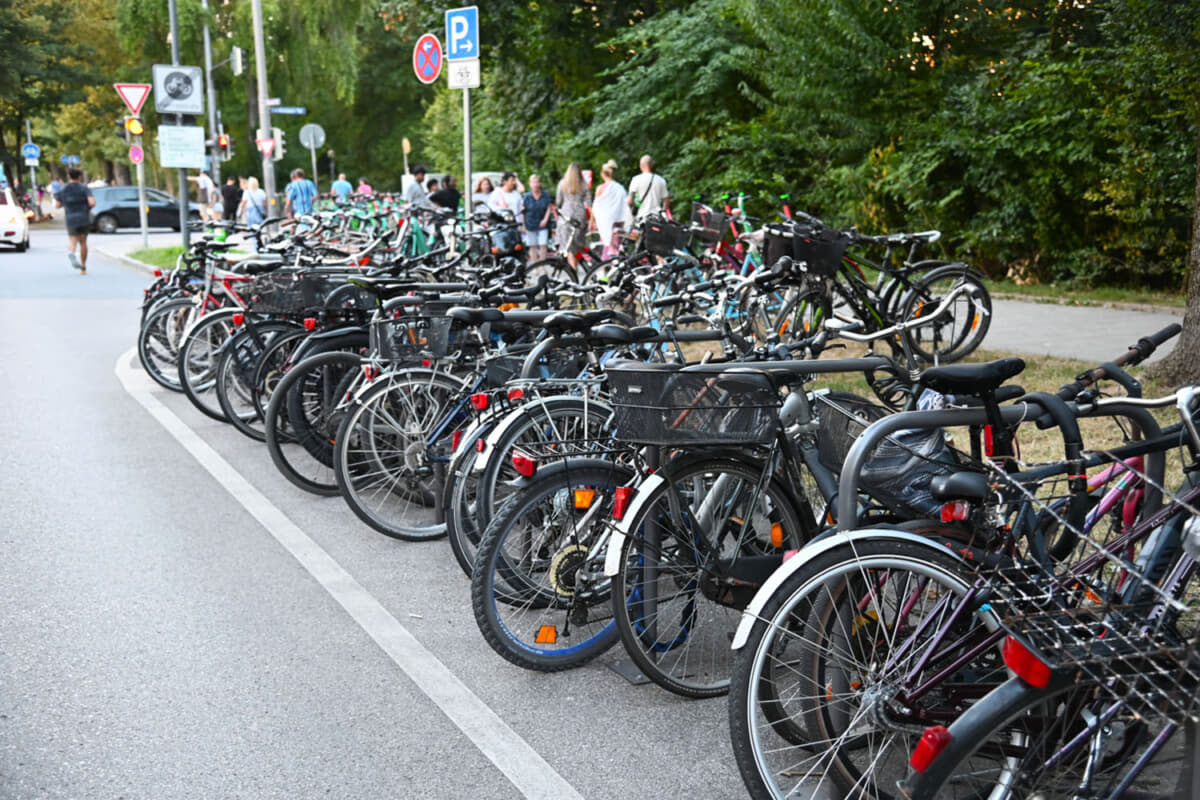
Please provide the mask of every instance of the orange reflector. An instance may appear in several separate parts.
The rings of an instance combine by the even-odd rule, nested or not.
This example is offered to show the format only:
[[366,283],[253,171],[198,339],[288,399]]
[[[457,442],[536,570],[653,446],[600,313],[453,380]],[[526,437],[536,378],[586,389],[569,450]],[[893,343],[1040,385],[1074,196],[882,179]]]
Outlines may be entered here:
[[305,318],[303,321],[303,325],[306,331],[312,331],[316,328],[317,321],[315,318]]
[[555,626],[551,625],[544,625],[539,628],[535,638],[535,643],[540,644],[555,644],[557,637],[557,631]]
[[1049,683],[1051,672],[1049,666],[1044,663],[1031,651],[1011,635],[1005,638],[1002,648],[1002,654],[1005,664],[1019,677],[1027,683],[1036,688],[1045,688]]
[[590,508],[593,502],[595,495],[595,490],[581,489],[574,489],[574,505],[577,510],[586,510]]
[[952,738],[950,732],[944,726],[938,725],[926,729],[916,747],[910,759],[910,765],[917,773],[923,773],[937,756],[951,743]]
[[627,511],[634,492],[634,487],[617,487],[614,492],[613,518],[617,520],[621,520]]
[[980,318],[980,314],[975,314],[972,319],[971,330],[974,331],[977,329]]
[[772,523],[770,530],[770,539],[773,547],[778,548],[783,545],[783,531],[781,523]]
[[497,307],[501,312],[513,310],[519,308],[519,304],[515,303],[504,303]]
[[244,321],[244,314],[240,313],[234,313],[231,318],[233,325],[237,326],[241,326]]

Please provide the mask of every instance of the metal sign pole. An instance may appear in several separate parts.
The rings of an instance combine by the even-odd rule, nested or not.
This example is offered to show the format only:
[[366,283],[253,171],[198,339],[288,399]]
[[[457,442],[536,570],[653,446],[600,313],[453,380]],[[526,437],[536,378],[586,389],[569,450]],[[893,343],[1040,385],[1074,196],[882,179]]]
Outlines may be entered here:
[[[252,16],[255,44],[256,75],[258,94],[259,139],[266,139],[272,136],[271,116],[266,68],[265,38],[264,34],[262,4],[261,0],[252,0]],[[277,215],[276,205],[274,161],[269,153],[262,153],[263,187],[267,195],[267,206],[266,213],[269,218]]]
[[[139,218],[143,249],[148,249],[149,245],[148,236],[148,227],[147,210],[145,193],[144,167],[143,160],[139,160],[136,166],[136,172],[138,191]],[[141,137],[137,137],[137,145],[141,146]]]
[[[36,168],[31,163],[30,168],[30,181],[28,189],[31,197],[37,205],[37,217],[41,219],[42,213],[41,204],[37,202]],[[31,120],[25,119],[27,138],[27,143],[32,144],[33,142],[31,131]]]
[[318,187],[318,195],[319,193],[319,176],[317,170],[317,160],[315,148],[310,146],[310,150],[312,167],[312,178],[314,185]]
[[[464,197],[471,198],[473,189],[471,182],[472,175],[471,166],[471,129],[470,106],[470,89],[463,88],[463,122],[464,162],[465,180],[463,186]],[[473,199],[469,199],[465,209],[465,218],[466,230],[470,233],[473,208]]]
[[[179,219],[183,242],[185,250],[190,247],[190,232],[188,228],[188,194],[186,169],[180,168],[178,172],[178,189]],[[169,14],[170,24],[172,65],[177,67],[180,63],[178,14],[176,0],[169,0]],[[183,125],[183,115],[176,115],[176,124]]]

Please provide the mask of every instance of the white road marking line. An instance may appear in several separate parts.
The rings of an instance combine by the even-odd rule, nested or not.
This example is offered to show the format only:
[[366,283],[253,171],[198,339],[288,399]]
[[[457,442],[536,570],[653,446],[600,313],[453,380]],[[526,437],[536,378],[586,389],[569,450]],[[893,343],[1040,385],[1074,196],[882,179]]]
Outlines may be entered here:
[[131,366],[135,351],[131,349],[117,360],[114,372],[128,394],[146,410],[299,562],[422,691],[528,799],[569,800],[583,796],[401,624],[335,560],[177,416],[153,395],[160,390],[144,372]]

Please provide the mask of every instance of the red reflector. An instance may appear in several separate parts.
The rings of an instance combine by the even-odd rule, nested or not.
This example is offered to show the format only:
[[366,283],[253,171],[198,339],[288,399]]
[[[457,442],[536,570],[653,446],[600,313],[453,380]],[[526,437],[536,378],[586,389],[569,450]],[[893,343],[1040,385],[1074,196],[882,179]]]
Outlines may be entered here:
[[485,449],[486,445],[485,441],[482,437],[477,439],[475,444],[475,448],[478,453],[483,453]]
[[952,738],[950,733],[946,727],[939,725],[926,728],[910,759],[910,765],[917,773],[923,773],[937,756],[951,743]]
[[969,505],[964,501],[952,501],[943,505],[941,511],[941,520],[944,522],[959,521],[966,520],[969,515]]
[[370,365],[364,365],[363,368],[364,375],[368,381],[373,381],[378,374],[378,370]]
[[358,262],[359,266],[367,266],[370,262],[370,258],[365,256],[360,258]]
[[992,456],[994,452],[994,436],[992,427],[990,424],[984,426],[983,434],[985,455]]
[[1048,685],[1051,673],[1050,668],[1018,640],[1011,635],[1006,638],[1002,647],[1002,655],[1005,663],[1016,675],[1035,688],[1044,688]]
[[426,359],[421,361],[422,366],[427,368],[431,366],[432,362],[431,360]]
[[512,463],[519,474],[525,477],[532,477],[536,471],[537,465],[536,461],[531,457],[514,449],[512,457]]
[[235,326],[241,326],[244,322],[244,314],[240,313],[234,313],[231,318],[232,322]]
[[453,432],[452,441],[452,450],[457,451],[460,445],[462,438],[463,434],[463,430],[457,430]]
[[160,269],[155,269],[152,274],[156,277],[162,277],[164,272]]
[[508,400],[513,401],[519,400],[524,398],[524,394],[523,389],[517,388],[508,390],[507,396]]
[[613,516],[617,521],[622,520],[627,510],[633,495],[634,491],[633,487],[617,487],[614,492]]
[[306,331],[312,331],[315,329],[317,321],[315,318],[305,318],[303,321],[303,325]]
[[487,410],[489,403],[489,396],[485,393],[476,393],[471,395],[470,396],[470,401],[473,407],[477,410]]

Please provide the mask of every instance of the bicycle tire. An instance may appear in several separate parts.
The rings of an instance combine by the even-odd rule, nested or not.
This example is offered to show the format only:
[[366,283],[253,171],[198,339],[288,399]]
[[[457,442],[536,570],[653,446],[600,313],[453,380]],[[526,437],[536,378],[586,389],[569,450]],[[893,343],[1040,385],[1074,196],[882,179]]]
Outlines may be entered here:
[[[884,700],[896,686],[863,666],[871,655],[876,673],[890,667],[887,677],[902,676],[936,645],[921,640],[920,612],[950,605],[970,590],[972,575],[938,543],[860,539],[813,556],[776,588],[758,613],[745,643],[736,655],[729,705],[731,740],[743,781],[753,798],[782,797],[801,787],[817,796],[861,797],[882,800],[893,798],[890,787],[905,774],[910,753],[928,722],[910,723]],[[986,637],[998,625],[994,611],[976,611],[961,620],[964,635]],[[899,639],[902,624],[916,639],[899,663],[890,662],[886,647]],[[996,686],[1006,677],[996,646],[981,656],[982,676],[994,669]],[[933,701],[950,702],[939,695],[917,709],[906,709],[911,716],[955,709],[936,706]],[[895,605],[905,613],[889,616],[888,593],[894,588],[908,602]],[[869,587],[861,596],[853,592],[857,581]]]
[[477,490],[480,475],[473,468],[480,454],[474,445],[480,438],[484,437],[496,422],[492,422],[481,426],[469,437],[465,437],[448,465],[446,482],[441,505],[445,517],[448,541],[456,561],[467,577],[471,577],[476,556],[483,531],[478,525],[476,516]]
[[272,348],[277,339],[292,343],[298,338],[296,334],[304,335],[304,330],[297,331],[294,325],[282,322],[257,325],[253,336],[249,330],[239,331],[222,353],[216,368],[216,397],[226,421],[242,434],[256,441],[265,441],[265,431],[262,427],[263,414],[254,398],[255,388],[254,377],[264,356],[271,352],[280,353]]
[[[357,355],[339,351],[332,351],[311,356],[292,367],[279,382],[268,403],[264,419],[264,436],[268,451],[275,466],[289,482],[310,493],[322,496],[336,496],[338,489],[332,466],[332,446],[327,439],[336,434],[341,420],[333,412],[331,405],[340,396],[339,389],[344,378],[360,369],[363,360]],[[293,426],[288,408],[293,393],[299,394],[309,393],[311,410],[319,422]],[[299,438],[306,435],[319,437],[325,432],[325,443],[329,453],[325,463],[312,455],[313,445],[306,446]],[[302,410],[305,406],[305,401],[296,398],[294,405]]]
[[[507,661],[530,671],[553,672],[580,666],[608,650],[618,639],[605,583],[580,582],[585,566],[589,575],[602,575],[603,552],[597,551],[595,538],[605,534],[611,513],[613,491],[633,476],[627,467],[594,459],[569,459],[540,471],[504,503],[481,538],[471,581],[472,608],[481,633],[490,647]],[[586,492],[586,507],[581,509],[577,492]]]
[[[782,562],[783,552],[801,547],[816,532],[803,522],[786,487],[772,477],[764,478],[761,465],[734,458],[697,456],[669,462],[658,471],[666,480],[657,486],[627,527],[632,533],[622,543],[619,572],[613,578],[613,613],[622,642],[633,661],[646,676],[665,689],[685,697],[713,697],[728,692],[733,654],[728,645],[753,588],[738,589],[737,568],[757,564],[763,573]],[[659,541],[654,543],[648,525],[652,523],[659,529]]]
[[205,315],[189,329],[179,349],[178,366],[181,387],[191,403],[206,416],[222,422],[227,421],[215,395],[216,379],[216,368],[220,355],[221,346],[227,342],[236,330],[231,318],[236,309],[223,309]]
[[928,363],[948,363],[961,360],[977,349],[983,341],[990,327],[992,315],[992,300],[981,275],[963,264],[952,264],[935,268],[918,279],[901,300],[898,309],[898,322],[919,319],[922,312],[937,307],[950,292],[962,285],[971,286],[971,294],[958,296],[940,322],[907,330],[903,334],[914,354]]
[[147,374],[159,385],[171,391],[182,392],[178,371],[178,355],[184,333],[195,318],[197,307],[191,298],[179,298],[162,304],[149,314],[140,329],[137,344],[139,360]]

